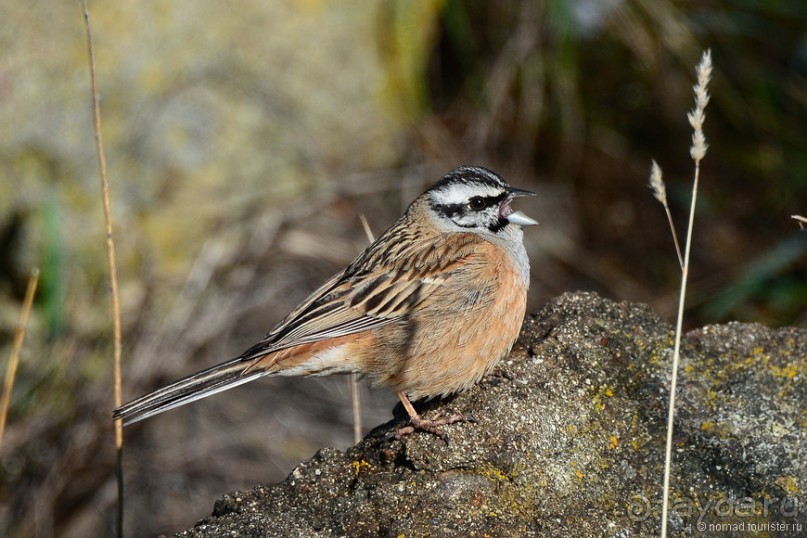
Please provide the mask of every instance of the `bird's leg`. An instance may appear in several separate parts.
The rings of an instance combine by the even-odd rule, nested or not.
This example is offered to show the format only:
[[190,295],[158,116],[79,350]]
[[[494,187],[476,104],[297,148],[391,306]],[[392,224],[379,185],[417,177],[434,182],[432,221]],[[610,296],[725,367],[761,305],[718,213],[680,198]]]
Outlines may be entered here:
[[434,420],[424,419],[417,413],[405,392],[399,391],[397,394],[410,418],[410,424],[397,430],[394,436],[398,439],[417,431],[427,432],[437,436],[447,443],[448,439],[446,434],[440,431],[437,427],[458,422],[477,422],[473,417],[466,415],[457,415],[439,418]]

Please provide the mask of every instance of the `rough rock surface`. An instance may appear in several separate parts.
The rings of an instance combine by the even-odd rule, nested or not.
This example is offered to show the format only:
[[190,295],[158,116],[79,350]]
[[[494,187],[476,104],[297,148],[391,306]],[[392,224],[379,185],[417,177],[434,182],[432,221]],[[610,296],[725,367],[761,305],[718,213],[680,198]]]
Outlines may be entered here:
[[[447,426],[448,443],[430,434],[418,433],[398,442],[387,435],[406,421],[400,408],[394,420],[375,429],[362,442],[344,452],[326,448],[298,466],[284,482],[226,495],[216,502],[213,514],[179,536],[194,537],[245,536],[255,537],[420,536],[658,536],[669,372],[673,342],[673,329],[643,305],[611,302],[589,293],[565,294],[525,321],[520,340],[507,360],[472,390],[447,400],[422,405],[427,418],[448,413],[471,413],[479,422]],[[685,336],[680,372],[671,499],[671,536],[807,536],[807,444],[804,437],[807,430],[807,330],[794,328],[772,329],[753,324],[732,323],[695,330]]]

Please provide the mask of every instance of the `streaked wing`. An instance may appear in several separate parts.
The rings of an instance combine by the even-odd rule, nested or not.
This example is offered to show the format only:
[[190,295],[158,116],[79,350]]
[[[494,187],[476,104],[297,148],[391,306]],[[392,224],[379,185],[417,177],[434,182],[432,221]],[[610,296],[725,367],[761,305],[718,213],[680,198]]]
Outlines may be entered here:
[[[476,234],[462,233],[409,244],[393,261],[372,255],[361,257],[343,273],[334,276],[291,313],[259,343],[242,355],[242,360],[259,357],[271,352],[290,347],[378,328],[404,318],[411,309],[434,293],[448,278],[458,262],[474,253],[474,245],[481,240]],[[377,242],[374,246],[385,247]]]

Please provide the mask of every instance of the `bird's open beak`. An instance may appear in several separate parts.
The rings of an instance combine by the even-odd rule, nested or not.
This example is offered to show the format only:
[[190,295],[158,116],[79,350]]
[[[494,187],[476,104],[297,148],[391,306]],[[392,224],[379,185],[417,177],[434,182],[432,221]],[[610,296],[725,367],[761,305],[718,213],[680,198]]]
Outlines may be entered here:
[[509,192],[510,196],[508,198],[502,205],[500,211],[501,216],[507,219],[510,223],[522,226],[533,225],[537,225],[540,224],[520,211],[513,211],[510,207],[510,203],[514,197],[536,196],[536,193],[529,191],[510,187]]
[[531,191],[510,187],[508,187],[508,190],[512,198],[513,197],[536,196],[537,196],[537,193]]

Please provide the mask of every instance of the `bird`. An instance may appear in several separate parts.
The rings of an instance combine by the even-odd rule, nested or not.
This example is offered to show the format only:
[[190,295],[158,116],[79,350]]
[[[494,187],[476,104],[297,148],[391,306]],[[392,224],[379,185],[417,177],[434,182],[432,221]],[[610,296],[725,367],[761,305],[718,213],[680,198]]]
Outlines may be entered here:
[[292,311],[260,341],[236,357],[179,380],[115,409],[112,417],[127,426],[160,413],[265,376],[317,376],[357,373],[369,378],[373,384],[395,391],[409,417],[409,424],[397,430],[397,437],[418,431],[444,436],[439,426],[474,418],[460,415],[425,420],[415,409],[411,402],[446,396],[469,389],[509,353],[517,338],[525,314],[530,275],[529,261],[523,241],[522,226],[537,225],[537,221],[510,207],[515,197],[534,196],[533,192],[511,187],[497,173],[480,166],[458,166],[416,198],[401,217],[342,271],[333,276]]

